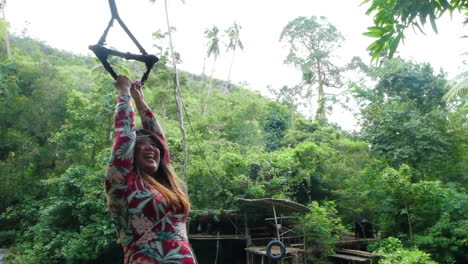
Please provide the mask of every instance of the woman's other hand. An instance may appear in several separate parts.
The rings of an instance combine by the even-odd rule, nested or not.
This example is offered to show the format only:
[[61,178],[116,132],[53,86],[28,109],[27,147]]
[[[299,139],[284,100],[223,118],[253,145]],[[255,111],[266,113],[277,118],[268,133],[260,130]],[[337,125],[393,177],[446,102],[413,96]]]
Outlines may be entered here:
[[141,116],[145,111],[149,109],[148,105],[145,103],[144,99],[144,95],[142,90],[140,81],[133,81],[131,85],[130,93],[135,102],[137,109]]
[[130,92],[131,85],[132,83],[129,78],[124,75],[119,75],[116,80],[114,84],[119,93],[128,95]]
[[142,89],[141,90],[141,85],[140,81],[133,81],[131,85],[130,92],[132,97],[135,101],[139,100],[143,100],[144,99],[144,95]]

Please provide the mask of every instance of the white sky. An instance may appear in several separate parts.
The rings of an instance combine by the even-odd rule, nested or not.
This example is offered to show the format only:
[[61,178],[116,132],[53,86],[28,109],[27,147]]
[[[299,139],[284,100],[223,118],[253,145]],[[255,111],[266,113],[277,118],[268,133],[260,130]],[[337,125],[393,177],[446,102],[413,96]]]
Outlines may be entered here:
[[[291,66],[282,64],[287,50],[278,40],[283,27],[290,21],[299,16],[325,16],[345,36],[346,40],[337,54],[344,65],[354,56],[361,56],[364,61],[370,61],[365,48],[374,40],[362,35],[368,26],[372,26],[372,17],[365,16],[366,6],[359,7],[362,0],[232,0],[187,0],[185,5],[179,0],[168,0],[171,25],[177,28],[174,38],[175,49],[180,52],[183,62],[179,68],[197,74],[201,73],[207,47],[203,32],[214,24],[222,31],[235,21],[242,26],[240,37],[246,49],[242,52],[237,52],[231,76],[234,83],[246,81],[252,90],[264,92],[267,85],[278,87],[297,84],[300,80],[301,74]],[[20,34],[26,27],[29,36],[41,40],[54,47],[80,54],[91,55],[87,48],[91,44],[96,43],[110,20],[110,12],[107,0],[7,0],[5,14],[13,32]],[[468,39],[461,39],[461,35],[468,35],[468,28],[463,26],[463,16],[456,13],[452,19],[447,15],[438,20],[439,34],[435,35],[429,25],[426,25],[426,36],[420,33],[407,32],[405,44],[399,46],[399,55],[407,59],[412,59],[418,62],[430,62],[436,70],[442,68],[449,73],[450,79],[463,70],[462,53],[467,51]],[[145,49],[150,53],[155,51],[151,34],[159,29],[165,30],[164,1],[160,0],[153,4],[146,0],[116,0],[120,16]],[[122,51],[138,52],[116,22],[108,35],[107,43]],[[216,64],[215,78],[226,79],[231,56],[222,48],[221,55]],[[351,114],[336,110],[331,119],[346,129],[354,128]],[[207,59],[206,72],[210,73],[211,65]]]

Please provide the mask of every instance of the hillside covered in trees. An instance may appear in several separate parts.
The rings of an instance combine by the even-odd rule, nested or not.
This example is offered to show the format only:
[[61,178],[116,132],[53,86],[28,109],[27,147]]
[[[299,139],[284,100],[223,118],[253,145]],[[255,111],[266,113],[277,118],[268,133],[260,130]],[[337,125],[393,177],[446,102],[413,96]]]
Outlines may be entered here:
[[[277,101],[268,99],[239,85],[186,72],[180,74],[180,84],[185,110],[189,160],[186,180],[193,209],[232,209],[236,198],[259,198],[270,197],[288,199],[311,207],[312,213],[305,219],[317,219],[308,228],[322,241],[336,241],[336,235],[351,228],[356,219],[365,218],[375,223],[382,240],[373,245],[374,250],[385,250],[390,258],[414,257],[430,263],[466,263],[468,248],[467,145],[468,141],[466,96],[448,104],[442,98],[450,87],[444,73],[434,71],[431,65],[396,59],[383,60],[380,67],[366,65],[358,61],[351,70],[373,81],[371,87],[359,82],[354,83],[348,94],[358,102],[362,130],[351,133],[327,122],[325,103],[319,107],[315,120],[306,119],[297,109],[294,89],[286,87],[277,92]],[[31,38],[10,36],[12,57],[7,59],[4,45],[0,48],[0,246],[12,249],[9,263],[119,263],[122,254],[106,207],[103,179],[112,141],[112,119],[116,96],[112,80],[96,59],[61,51]],[[183,163],[182,144],[178,124],[168,52],[161,49],[161,58],[144,87],[145,95],[166,131],[176,171],[181,172]],[[143,66],[114,58],[112,62],[119,71],[136,78]],[[284,39],[296,37],[292,23],[283,33]],[[304,82],[311,85],[315,73],[305,71]],[[290,54],[290,63],[300,68],[298,54]],[[328,66],[330,80],[339,77],[337,71]]]

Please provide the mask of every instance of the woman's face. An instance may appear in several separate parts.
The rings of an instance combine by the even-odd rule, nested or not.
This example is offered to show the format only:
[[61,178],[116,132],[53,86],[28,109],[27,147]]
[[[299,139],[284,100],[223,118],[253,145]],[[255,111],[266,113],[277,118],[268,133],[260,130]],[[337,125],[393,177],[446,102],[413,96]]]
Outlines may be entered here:
[[138,136],[137,139],[135,149],[135,164],[137,168],[141,170],[150,175],[156,172],[158,168],[160,160],[160,151],[157,147],[156,143],[148,136]]

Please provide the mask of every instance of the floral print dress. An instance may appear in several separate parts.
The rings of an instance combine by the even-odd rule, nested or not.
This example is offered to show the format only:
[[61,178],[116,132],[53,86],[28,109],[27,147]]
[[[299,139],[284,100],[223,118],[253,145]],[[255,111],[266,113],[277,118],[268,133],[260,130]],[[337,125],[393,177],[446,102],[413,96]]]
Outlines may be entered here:
[[[117,230],[119,243],[124,247],[124,264],[156,264],[171,263],[192,264],[196,263],[195,258],[187,238],[185,227],[186,217],[180,212],[171,211],[161,193],[151,186],[145,183],[133,170],[133,159],[136,137],[134,126],[134,112],[130,102],[130,95],[119,95],[115,115],[115,137],[110,160],[106,175],[107,202],[112,218],[113,223]],[[166,147],[165,139],[161,129],[152,112],[148,109],[140,115],[145,129],[153,131]],[[170,162],[169,151],[163,159],[166,164]]]

